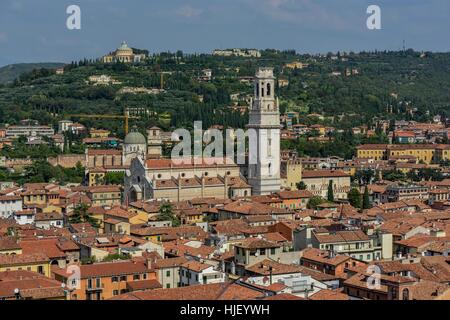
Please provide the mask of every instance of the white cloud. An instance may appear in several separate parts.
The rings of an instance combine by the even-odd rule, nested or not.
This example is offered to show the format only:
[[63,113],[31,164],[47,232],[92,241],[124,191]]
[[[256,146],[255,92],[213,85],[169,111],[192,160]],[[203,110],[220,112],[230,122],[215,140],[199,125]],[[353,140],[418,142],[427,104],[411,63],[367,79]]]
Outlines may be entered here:
[[184,17],[189,18],[195,17],[201,15],[203,11],[201,9],[195,8],[189,5],[188,5],[180,7],[177,11],[176,10],[177,15]]

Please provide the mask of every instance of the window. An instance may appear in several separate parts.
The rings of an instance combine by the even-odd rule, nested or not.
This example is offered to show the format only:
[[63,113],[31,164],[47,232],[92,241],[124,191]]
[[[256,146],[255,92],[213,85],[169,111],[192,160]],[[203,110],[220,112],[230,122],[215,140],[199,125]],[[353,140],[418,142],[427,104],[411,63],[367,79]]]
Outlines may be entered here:
[[166,283],[166,288],[170,288],[171,287],[169,283],[167,285]]
[[166,270],[166,277],[170,277],[171,273],[169,269],[167,272]]
[[409,300],[409,291],[408,289],[404,289],[402,292],[402,299],[405,300]]
[[260,255],[266,255],[266,250],[264,249],[260,249]]
[[271,255],[275,255],[276,251],[275,248],[271,248]]
[[120,279],[120,281],[126,281],[127,279],[127,277],[125,276],[121,276]]
[[112,277],[111,281],[114,282],[118,282],[119,280],[119,278],[117,277]]
[[115,296],[119,294],[119,291],[117,290],[113,290],[113,295]]
[[134,275],[133,276],[133,280],[136,280],[134,281],[139,280],[140,280],[140,275],[138,274]]
[[44,270],[43,266],[38,266],[38,273],[43,274],[44,274]]

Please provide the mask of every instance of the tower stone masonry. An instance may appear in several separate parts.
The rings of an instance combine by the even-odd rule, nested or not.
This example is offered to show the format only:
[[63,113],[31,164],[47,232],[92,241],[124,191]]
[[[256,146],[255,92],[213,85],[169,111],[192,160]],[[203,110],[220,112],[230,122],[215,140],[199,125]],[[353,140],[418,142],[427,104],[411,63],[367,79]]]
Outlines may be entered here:
[[252,188],[253,195],[265,195],[280,191],[281,180],[280,179],[280,116],[278,99],[275,98],[275,78],[273,72],[273,68],[264,67],[257,70],[254,82],[254,100],[250,108],[248,129],[249,135],[249,152],[248,175],[248,181]]

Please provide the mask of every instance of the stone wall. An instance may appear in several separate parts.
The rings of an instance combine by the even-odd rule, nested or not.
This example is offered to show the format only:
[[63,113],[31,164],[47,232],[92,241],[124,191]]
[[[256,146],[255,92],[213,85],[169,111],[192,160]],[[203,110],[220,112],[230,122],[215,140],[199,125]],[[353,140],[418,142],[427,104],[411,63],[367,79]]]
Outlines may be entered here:
[[84,167],[85,165],[85,155],[83,154],[80,155],[76,154],[70,154],[66,155],[59,155],[56,157],[51,157],[46,160],[53,166],[58,166],[58,165],[64,168],[71,168],[76,166],[79,161]]

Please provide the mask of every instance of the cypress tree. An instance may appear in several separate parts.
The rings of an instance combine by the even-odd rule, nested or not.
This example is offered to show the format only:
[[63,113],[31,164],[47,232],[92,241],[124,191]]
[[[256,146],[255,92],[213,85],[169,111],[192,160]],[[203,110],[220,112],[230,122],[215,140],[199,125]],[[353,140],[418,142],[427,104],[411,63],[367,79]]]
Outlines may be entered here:
[[333,182],[331,179],[329,182],[327,196],[327,200],[331,202],[334,202],[334,195]]
[[371,207],[369,196],[368,188],[366,185],[363,197],[363,204],[362,208],[365,209],[370,209]]

